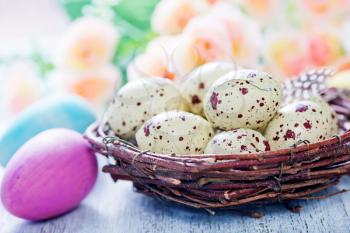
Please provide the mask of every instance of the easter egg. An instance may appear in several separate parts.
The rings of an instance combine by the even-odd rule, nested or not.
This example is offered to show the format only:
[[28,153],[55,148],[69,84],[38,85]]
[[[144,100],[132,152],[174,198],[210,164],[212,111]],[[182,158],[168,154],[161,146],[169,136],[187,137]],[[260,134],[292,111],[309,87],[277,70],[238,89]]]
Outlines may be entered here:
[[22,146],[16,153],[13,158],[5,169],[1,187],[1,199],[4,206],[9,212],[18,217],[25,219],[34,221],[47,219],[58,216],[67,212],[78,206],[81,201],[86,197],[93,187],[97,176],[97,162],[93,152],[88,142],[77,132],[67,129],[51,129],[37,135]]
[[224,75],[238,68],[235,64],[227,62],[210,62],[195,69],[189,74],[181,86],[182,86],[182,92],[189,104],[191,112],[198,114],[204,115],[203,112],[203,101],[204,97],[208,90],[214,82]]
[[332,134],[334,122],[331,121],[330,112],[327,105],[322,104],[318,104],[312,101],[297,101],[288,105],[287,105],[280,109],[274,118],[269,123],[266,128],[264,137],[271,143],[271,148],[275,150],[287,148],[304,142],[313,143],[328,139]]
[[249,129],[235,129],[235,130],[223,132],[217,134],[211,139],[206,148],[205,153],[208,154],[246,154],[257,153],[271,150],[269,143],[263,135],[259,132]]
[[128,139],[132,138],[138,129],[142,126],[145,121],[162,112],[173,110],[185,110],[187,107],[187,103],[174,83],[163,78],[157,77],[136,80],[127,84],[120,89],[114,98],[114,102],[111,106],[107,114],[109,123],[116,135],[124,139]]
[[0,163],[5,166],[17,150],[28,140],[42,131],[53,128],[69,128],[81,133],[85,131],[88,126],[96,120],[95,115],[87,103],[79,97],[75,96],[55,96],[38,102],[28,108],[20,114],[18,116],[3,133],[3,134],[0,138]]
[[144,124],[136,133],[136,138],[137,144],[141,150],[164,154],[171,154],[182,155],[203,153],[206,146],[214,133],[210,124],[203,118],[197,115],[191,113],[180,111],[171,111],[158,114],[147,121]]
[[281,105],[282,101],[282,89],[280,83],[272,78],[269,74],[261,71],[244,69],[241,69],[236,71],[232,71],[217,80],[209,89],[204,98],[204,112],[207,118],[213,125],[213,126],[224,130],[228,130],[240,128],[259,129],[263,129],[274,116]]

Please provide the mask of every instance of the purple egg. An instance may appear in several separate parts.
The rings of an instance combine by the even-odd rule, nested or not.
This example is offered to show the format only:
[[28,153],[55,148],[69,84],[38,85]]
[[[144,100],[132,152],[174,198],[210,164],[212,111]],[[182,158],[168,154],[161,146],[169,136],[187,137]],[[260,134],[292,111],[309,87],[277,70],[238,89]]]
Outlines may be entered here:
[[41,133],[34,137],[22,146],[16,153],[6,168],[2,182],[1,189],[1,199],[6,209],[15,216],[25,219],[34,221],[47,219],[58,216],[67,212],[78,206],[83,199],[87,196],[94,186],[97,176],[97,162],[93,152],[88,142],[78,133],[74,131],[66,129],[51,129]]

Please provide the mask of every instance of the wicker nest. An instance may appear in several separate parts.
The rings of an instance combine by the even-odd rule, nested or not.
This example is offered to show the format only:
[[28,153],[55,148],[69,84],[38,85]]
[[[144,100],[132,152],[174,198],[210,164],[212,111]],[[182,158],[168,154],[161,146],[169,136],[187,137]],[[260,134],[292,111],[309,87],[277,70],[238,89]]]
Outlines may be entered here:
[[[115,181],[119,179],[132,181],[137,191],[145,194],[192,207],[205,209],[212,213],[214,209],[225,208],[232,208],[252,203],[260,203],[283,202],[291,200],[310,199],[321,199],[347,190],[342,190],[332,194],[325,195],[315,194],[323,190],[337,184],[341,176],[350,172],[350,131],[346,131],[346,125],[350,117],[350,102],[343,92],[333,89],[318,90],[337,112],[340,118],[339,123],[341,128],[344,132],[339,136],[317,143],[311,144],[304,142],[291,148],[257,154],[241,155],[237,154],[223,155],[188,155],[180,156],[156,154],[145,151],[141,151],[134,145],[111,135],[108,124],[94,124],[87,130],[86,135],[96,153],[109,157],[114,160],[113,164],[104,166],[103,171],[110,174]],[[254,217],[260,216],[253,213]]]

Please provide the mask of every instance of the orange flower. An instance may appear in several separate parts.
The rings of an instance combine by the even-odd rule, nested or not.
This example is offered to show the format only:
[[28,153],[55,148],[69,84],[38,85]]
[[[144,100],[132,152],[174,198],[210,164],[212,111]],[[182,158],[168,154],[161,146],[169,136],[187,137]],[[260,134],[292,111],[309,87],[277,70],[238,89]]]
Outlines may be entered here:
[[57,55],[56,59],[59,66],[65,67],[77,71],[82,71],[93,70],[108,63],[112,59],[118,40],[118,35],[114,26],[108,22],[95,18],[80,18],[71,25],[60,44],[56,55]]
[[111,65],[108,65],[92,71],[81,73],[72,72],[68,70],[57,70],[53,72],[49,80],[53,88],[58,91],[77,94],[87,100],[96,111],[100,112],[104,110],[106,105],[112,98],[115,90],[119,88],[121,84],[121,74],[117,68]]
[[224,25],[221,24],[219,20],[215,19],[214,17],[204,16],[200,16],[191,20],[184,30],[184,35],[188,40],[194,50],[197,51],[198,56],[201,62],[199,63],[204,63],[212,61],[228,61],[232,59],[232,48],[228,33]]

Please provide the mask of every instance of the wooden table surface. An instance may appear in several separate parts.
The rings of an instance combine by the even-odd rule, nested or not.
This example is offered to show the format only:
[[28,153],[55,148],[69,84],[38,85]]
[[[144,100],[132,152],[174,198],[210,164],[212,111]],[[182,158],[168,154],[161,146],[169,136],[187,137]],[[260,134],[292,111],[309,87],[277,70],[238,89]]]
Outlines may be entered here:
[[[115,185],[107,175],[100,172],[98,180],[93,192],[89,196],[78,208],[64,216],[48,221],[36,223],[28,222],[14,217],[7,213],[0,204],[0,233],[7,233],[134,233],[215,233],[252,232],[256,233],[265,232],[313,232],[317,233],[328,232],[350,232],[350,192],[319,201],[301,201],[297,203],[303,206],[302,213],[293,213],[289,211],[282,205],[275,205],[258,209],[265,215],[260,219],[255,219],[243,216],[235,212],[218,212],[214,217],[201,210],[195,210],[159,201],[133,192],[131,183],[119,180]],[[350,177],[344,177],[337,189],[350,187]]]

